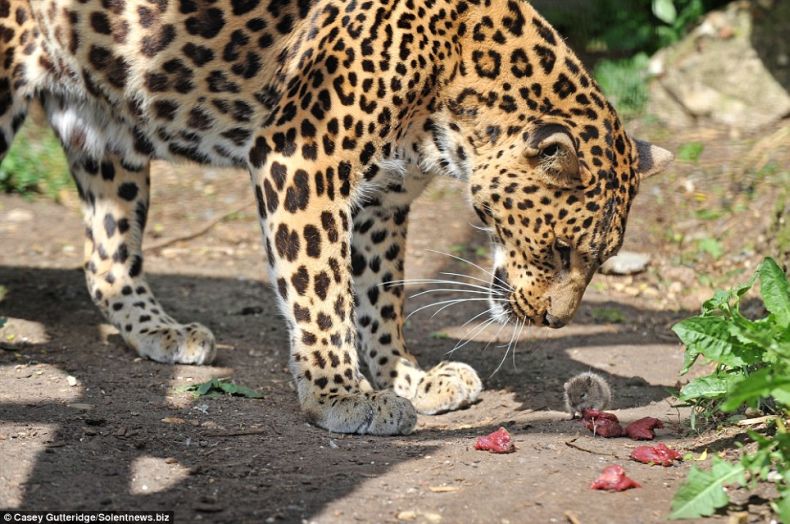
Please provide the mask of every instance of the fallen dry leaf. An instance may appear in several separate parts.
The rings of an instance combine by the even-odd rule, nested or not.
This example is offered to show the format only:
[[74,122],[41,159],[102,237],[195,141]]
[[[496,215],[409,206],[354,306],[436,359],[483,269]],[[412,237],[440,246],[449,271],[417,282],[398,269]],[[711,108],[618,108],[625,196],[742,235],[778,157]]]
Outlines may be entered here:
[[429,486],[429,490],[434,493],[445,493],[456,492],[460,490],[461,488],[457,486]]

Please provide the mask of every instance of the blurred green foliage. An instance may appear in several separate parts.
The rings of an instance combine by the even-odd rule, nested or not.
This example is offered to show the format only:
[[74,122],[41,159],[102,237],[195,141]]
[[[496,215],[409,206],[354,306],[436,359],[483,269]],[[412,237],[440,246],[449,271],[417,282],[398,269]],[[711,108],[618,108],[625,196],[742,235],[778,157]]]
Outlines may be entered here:
[[57,198],[59,192],[66,187],[72,187],[67,161],[59,141],[48,126],[40,126],[28,121],[20,130],[15,138],[11,148],[0,165],[0,192],[14,192],[26,195],[34,193],[43,193],[53,198]]
[[661,48],[677,42],[691,29],[704,13],[727,4],[729,0],[617,0],[551,1],[535,2],[540,11],[569,42],[585,62],[593,68],[595,77],[604,91],[625,118],[636,117],[643,109],[649,97],[645,81],[649,57]]
[[615,60],[602,60],[594,67],[594,76],[605,93],[618,110],[619,114],[626,119],[638,116],[642,111],[649,98],[649,94],[646,82],[646,75],[649,58],[646,53],[638,53],[634,57]]

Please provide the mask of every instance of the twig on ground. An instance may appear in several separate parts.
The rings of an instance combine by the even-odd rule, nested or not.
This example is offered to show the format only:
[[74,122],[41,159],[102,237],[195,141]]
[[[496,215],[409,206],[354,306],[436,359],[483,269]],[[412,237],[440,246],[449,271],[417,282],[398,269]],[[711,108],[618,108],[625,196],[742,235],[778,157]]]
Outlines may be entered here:
[[206,222],[203,226],[191,232],[162,240],[143,247],[143,251],[149,252],[159,250],[175,243],[194,239],[205,234],[218,224],[233,215],[253,206],[253,203],[247,203],[240,207],[226,213]]
[[564,441],[565,445],[574,449],[588,453],[597,455],[606,456],[611,456],[616,458],[620,458],[616,454],[612,453],[599,452],[592,450],[590,450],[574,444],[578,437],[568,441]]
[[750,426],[762,424],[778,418],[778,415],[768,415],[764,416],[741,420],[736,423],[739,426]]

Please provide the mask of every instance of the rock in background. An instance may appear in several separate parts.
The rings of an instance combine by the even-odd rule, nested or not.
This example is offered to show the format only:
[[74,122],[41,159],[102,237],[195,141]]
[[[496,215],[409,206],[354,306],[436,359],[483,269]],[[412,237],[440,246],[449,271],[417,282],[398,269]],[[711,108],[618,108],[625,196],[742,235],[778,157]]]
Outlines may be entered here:
[[678,128],[700,123],[728,126],[740,132],[753,131],[776,123],[790,113],[790,41],[787,37],[790,30],[790,0],[754,0],[732,2],[724,10],[708,13],[698,27],[679,43],[658,52],[651,61],[650,70],[655,77],[651,84],[651,93],[648,111],[670,127]]

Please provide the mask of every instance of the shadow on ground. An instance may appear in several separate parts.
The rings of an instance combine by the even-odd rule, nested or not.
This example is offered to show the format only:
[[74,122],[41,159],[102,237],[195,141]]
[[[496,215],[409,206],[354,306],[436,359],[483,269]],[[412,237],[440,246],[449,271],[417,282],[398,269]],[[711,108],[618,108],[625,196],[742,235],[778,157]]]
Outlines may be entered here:
[[[488,390],[480,403],[456,414],[422,418],[417,434],[392,439],[331,435],[304,422],[286,371],[288,338],[269,290],[260,283],[241,280],[183,276],[152,276],[151,282],[162,302],[177,319],[201,322],[213,330],[221,346],[217,362],[212,367],[166,366],[144,361],[98,327],[104,322],[85,292],[82,271],[72,270],[0,266],[0,280],[8,289],[8,296],[0,305],[0,315],[42,324],[48,337],[31,344],[5,340],[0,355],[2,394],[0,423],[5,439],[0,441],[3,459],[0,482],[16,486],[18,498],[3,501],[23,509],[174,509],[180,520],[206,519],[228,522],[271,519],[289,521],[316,517],[345,520],[359,510],[366,521],[392,520],[394,509],[385,507],[339,509],[331,503],[353,495],[368,480],[383,478],[399,468],[416,467],[448,441],[461,441],[468,447],[474,435],[504,423],[516,434],[573,434],[579,427],[557,415],[543,414],[526,423],[518,417],[547,410],[562,411],[561,383],[574,373],[594,368],[604,374],[619,393],[617,408],[636,408],[665,400],[667,384],[652,385],[618,363],[617,372],[609,370],[611,360],[627,354],[639,366],[652,366],[650,351],[657,345],[656,329],[686,313],[671,314],[641,310],[618,303],[605,304],[622,312],[625,323],[596,332],[590,309],[601,305],[585,303],[574,327],[521,341],[515,369],[508,363],[487,380],[499,363],[503,349],[473,341],[454,356],[478,368]],[[431,336],[432,327],[472,316],[464,307],[435,317],[417,315],[409,327],[409,342],[426,367],[443,359],[451,341]],[[174,388],[224,375],[264,392],[263,400],[228,398],[195,400]],[[650,316],[651,322],[634,329],[630,320]],[[67,376],[77,377],[78,384],[70,387]],[[399,485],[395,491],[408,497],[408,490]],[[472,454],[470,463],[479,462],[480,456]],[[423,304],[414,300],[409,310]]]

